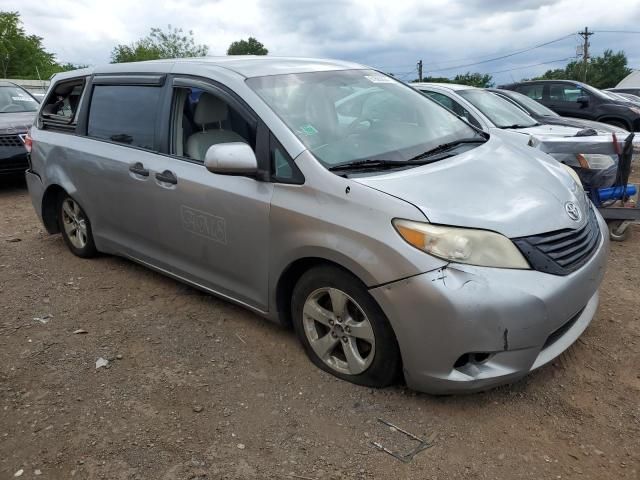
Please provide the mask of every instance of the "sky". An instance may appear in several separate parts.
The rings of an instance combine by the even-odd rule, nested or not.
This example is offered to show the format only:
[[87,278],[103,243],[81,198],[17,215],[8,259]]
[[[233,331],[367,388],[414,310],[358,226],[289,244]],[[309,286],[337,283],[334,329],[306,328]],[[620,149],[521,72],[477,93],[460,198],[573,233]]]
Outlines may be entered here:
[[[148,34],[151,27],[165,27],[169,24],[193,31],[196,42],[209,45],[209,55],[224,55],[231,41],[254,36],[268,48],[270,55],[336,58],[373,66],[404,80],[417,78],[416,63],[422,59],[424,75],[452,77],[467,71],[490,73],[498,84],[538,75],[551,68],[560,68],[576,55],[576,47],[582,42],[576,33],[586,27],[596,32],[590,39],[592,55],[599,55],[606,49],[625,50],[631,68],[640,68],[640,0],[617,0],[613,3],[596,0],[219,0],[3,0],[0,9],[20,12],[26,32],[43,37],[45,46],[62,63],[95,65],[109,62],[111,51],[116,44],[131,43]],[[491,60],[549,42],[545,46],[497,60]],[[634,31],[639,33],[605,33],[609,31]]]

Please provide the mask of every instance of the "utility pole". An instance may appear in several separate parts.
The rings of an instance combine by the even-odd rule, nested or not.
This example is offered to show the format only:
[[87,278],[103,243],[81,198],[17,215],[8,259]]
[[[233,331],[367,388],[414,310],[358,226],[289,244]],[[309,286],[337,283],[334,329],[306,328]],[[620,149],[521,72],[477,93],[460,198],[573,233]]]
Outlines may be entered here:
[[423,80],[423,61],[421,60],[419,60],[417,64],[418,74],[418,78],[419,82],[422,82]]
[[588,27],[585,27],[584,31],[578,33],[583,39],[583,46],[582,50],[583,58],[583,82],[586,83],[587,81],[587,73],[589,54],[589,48],[590,44],[589,41],[589,37],[594,33],[588,31]]

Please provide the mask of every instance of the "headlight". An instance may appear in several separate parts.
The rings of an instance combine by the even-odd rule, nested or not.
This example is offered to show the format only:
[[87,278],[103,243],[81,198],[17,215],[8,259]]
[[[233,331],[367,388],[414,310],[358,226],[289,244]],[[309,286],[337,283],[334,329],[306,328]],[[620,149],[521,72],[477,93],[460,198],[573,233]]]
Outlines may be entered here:
[[577,154],[576,157],[581,167],[594,170],[604,170],[609,168],[615,164],[615,160],[611,155],[601,154]]
[[579,188],[582,189],[584,188],[581,180],[577,173],[574,169],[564,163],[562,164],[574,180]]
[[635,113],[640,115],[640,108],[636,107],[629,107],[629,111],[630,110]]
[[392,223],[403,239],[416,248],[435,256],[452,262],[500,268],[523,269],[530,269],[529,264],[511,240],[504,236],[494,232],[472,229],[442,226],[400,219],[394,219]]

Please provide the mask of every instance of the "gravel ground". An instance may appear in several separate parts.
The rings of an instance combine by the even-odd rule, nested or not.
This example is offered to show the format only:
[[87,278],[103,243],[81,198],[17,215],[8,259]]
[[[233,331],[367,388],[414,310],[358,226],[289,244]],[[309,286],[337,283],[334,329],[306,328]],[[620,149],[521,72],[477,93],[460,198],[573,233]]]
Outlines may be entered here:
[[[119,258],[77,259],[66,249],[60,236],[48,236],[36,217],[23,182],[0,180],[0,477],[64,479],[336,479],[549,478],[640,479],[640,228],[628,242],[614,244],[596,318],[580,340],[556,361],[515,384],[480,394],[438,397],[413,392],[400,385],[380,391],[364,388],[334,379],[309,363],[292,332],[267,322],[249,312]],[[435,435],[434,446],[404,464],[371,446],[370,441],[380,441],[394,450],[413,447],[402,435],[378,423],[380,417],[424,438]],[[98,358],[107,359],[109,366],[95,369]]]

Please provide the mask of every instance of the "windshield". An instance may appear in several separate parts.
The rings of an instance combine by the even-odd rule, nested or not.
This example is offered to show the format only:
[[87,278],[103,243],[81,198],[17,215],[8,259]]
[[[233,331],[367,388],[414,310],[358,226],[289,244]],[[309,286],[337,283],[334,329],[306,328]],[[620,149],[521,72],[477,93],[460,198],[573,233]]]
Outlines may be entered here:
[[527,127],[537,125],[536,121],[522,110],[506,100],[485,90],[477,89],[468,89],[455,92],[468,101],[484,114],[497,128],[520,127]]
[[39,105],[34,98],[21,88],[12,86],[0,86],[0,113],[32,112],[37,111]]
[[546,107],[535,100],[523,94],[516,92],[510,92],[504,94],[517,103],[523,106],[527,110],[537,115],[542,116],[551,116],[558,117],[559,115],[555,112]]
[[325,167],[361,160],[371,161],[376,160],[406,161],[441,144],[480,135],[456,116],[413,89],[391,78],[371,70],[345,70],[268,76],[247,79],[247,83],[279,116],[294,133]]

